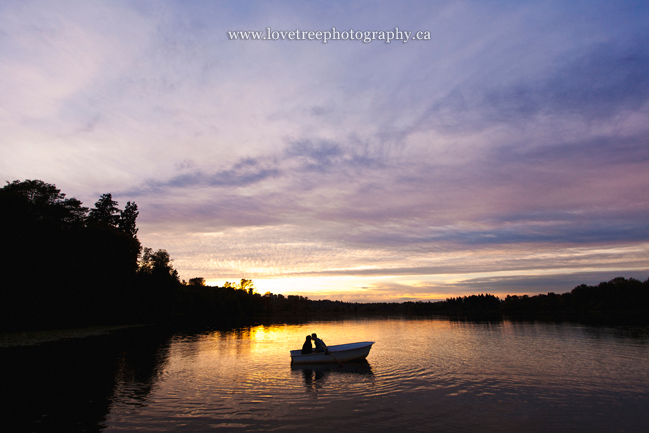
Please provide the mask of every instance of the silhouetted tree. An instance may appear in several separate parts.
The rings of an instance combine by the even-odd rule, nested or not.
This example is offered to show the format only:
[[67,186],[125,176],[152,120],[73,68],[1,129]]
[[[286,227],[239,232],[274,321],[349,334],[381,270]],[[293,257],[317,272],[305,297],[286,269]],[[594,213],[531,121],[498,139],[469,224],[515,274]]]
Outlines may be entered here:
[[195,286],[205,287],[206,285],[205,279],[201,277],[194,277],[196,278],[191,278],[188,283],[188,285]]
[[247,292],[251,295],[255,294],[255,290],[253,281],[248,279],[241,279],[240,283],[231,282],[227,281],[223,284],[225,288],[231,288],[237,290],[241,290]]
[[168,252],[164,249],[160,249],[154,252],[151,248],[144,248],[142,256],[139,265],[139,272],[156,276],[160,276],[169,277],[175,280],[178,280],[178,274],[172,265],[172,261]]
[[251,295],[253,295],[255,290],[253,281],[251,280],[245,279],[241,279],[240,286],[239,285],[240,290],[242,290],[246,291]]
[[136,220],[139,214],[138,208],[136,204],[129,201],[126,205],[124,210],[120,213],[118,221],[118,228],[134,237],[136,236],[138,229],[136,226]]
[[108,193],[101,196],[99,200],[95,203],[95,207],[91,209],[88,218],[89,221],[95,223],[102,223],[113,227],[117,227],[120,221],[120,211],[118,207],[118,203],[112,199],[112,194]]
[[66,199],[64,194],[52,184],[48,184],[40,180],[30,180],[22,181],[15,180],[0,189],[0,198],[2,205],[0,209],[3,223],[9,224],[22,222],[31,223],[39,221],[63,228],[82,223],[88,209],[81,206],[81,202],[74,198]]

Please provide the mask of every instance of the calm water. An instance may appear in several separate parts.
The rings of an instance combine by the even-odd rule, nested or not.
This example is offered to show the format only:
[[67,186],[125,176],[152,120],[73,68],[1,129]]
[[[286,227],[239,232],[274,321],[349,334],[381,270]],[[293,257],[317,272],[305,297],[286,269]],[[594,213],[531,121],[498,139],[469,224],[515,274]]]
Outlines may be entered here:
[[[132,431],[149,432],[284,431],[372,431],[479,432],[491,431],[640,432],[649,430],[649,328],[617,328],[564,324],[499,322],[495,323],[452,322],[447,320],[390,318],[378,320],[349,320],[290,325],[256,326],[229,330],[177,333],[151,328],[122,329],[108,334],[18,346],[21,338],[0,338],[0,364],[2,381],[0,431]],[[315,332],[329,344],[376,341],[367,361],[323,368],[291,367],[289,350],[300,348],[306,334]],[[24,335],[22,340],[36,343],[35,335]]]

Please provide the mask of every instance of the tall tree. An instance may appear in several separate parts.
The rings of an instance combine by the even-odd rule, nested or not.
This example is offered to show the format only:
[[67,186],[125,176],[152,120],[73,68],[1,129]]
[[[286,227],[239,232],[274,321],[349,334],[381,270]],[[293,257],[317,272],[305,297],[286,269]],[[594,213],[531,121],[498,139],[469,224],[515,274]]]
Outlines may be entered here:
[[118,203],[112,199],[112,194],[108,193],[101,196],[99,200],[95,203],[95,207],[91,209],[88,217],[89,221],[96,223],[102,223],[113,227],[117,227],[119,222],[121,212],[118,207]]
[[120,213],[118,223],[118,228],[134,237],[135,237],[138,230],[136,227],[136,220],[139,214],[138,208],[136,204],[129,201],[125,207],[125,209]]

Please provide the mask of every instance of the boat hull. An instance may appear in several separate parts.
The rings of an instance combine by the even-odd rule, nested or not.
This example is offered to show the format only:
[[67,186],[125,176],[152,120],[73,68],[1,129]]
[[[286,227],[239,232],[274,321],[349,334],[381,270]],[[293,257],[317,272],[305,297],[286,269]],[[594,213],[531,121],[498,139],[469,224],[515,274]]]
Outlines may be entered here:
[[301,350],[296,350],[290,351],[292,364],[314,364],[343,362],[364,359],[367,357],[374,342],[361,342],[339,345],[329,346],[329,354],[322,352],[316,352],[309,354],[301,354]]

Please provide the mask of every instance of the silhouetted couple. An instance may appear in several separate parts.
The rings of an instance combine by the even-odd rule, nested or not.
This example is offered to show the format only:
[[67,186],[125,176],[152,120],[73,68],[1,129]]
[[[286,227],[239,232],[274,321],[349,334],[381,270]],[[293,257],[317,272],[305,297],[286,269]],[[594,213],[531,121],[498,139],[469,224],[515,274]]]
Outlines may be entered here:
[[316,333],[314,333],[310,336],[307,336],[305,342],[301,351],[302,354],[308,354],[313,352],[312,341],[315,343],[315,352],[328,352],[327,346],[322,340],[317,337]]

